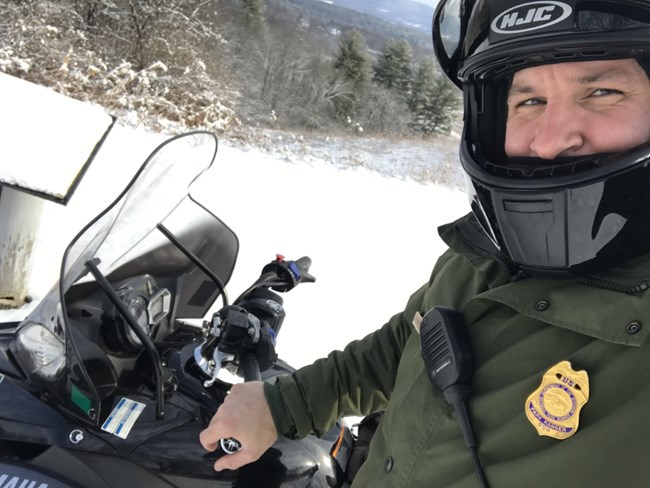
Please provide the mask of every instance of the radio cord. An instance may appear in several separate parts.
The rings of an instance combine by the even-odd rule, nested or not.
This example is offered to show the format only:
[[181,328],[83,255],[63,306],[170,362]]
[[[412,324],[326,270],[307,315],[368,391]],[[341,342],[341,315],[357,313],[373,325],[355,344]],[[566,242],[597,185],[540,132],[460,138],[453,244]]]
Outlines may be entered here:
[[476,473],[482,488],[489,488],[487,480],[480,462],[477,450],[478,444],[472,426],[471,419],[468,407],[468,403],[471,393],[469,385],[461,384],[455,384],[450,386],[443,391],[446,400],[450,405],[454,407],[466,445],[470,453]]

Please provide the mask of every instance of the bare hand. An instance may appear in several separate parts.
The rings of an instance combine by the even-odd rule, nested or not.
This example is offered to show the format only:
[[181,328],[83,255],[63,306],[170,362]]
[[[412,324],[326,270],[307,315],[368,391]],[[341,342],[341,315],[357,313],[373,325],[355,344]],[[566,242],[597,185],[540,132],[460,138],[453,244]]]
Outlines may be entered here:
[[214,451],[217,447],[220,439],[235,438],[241,443],[242,449],[234,454],[223,456],[215,462],[215,470],[219,471],[225,469],[233,470],[257,460],[279,438],[263,390],[263,384],[258,381],[233,385],[229,393],[211,421],[209,426],[200,433],[200,441],[205,450]]

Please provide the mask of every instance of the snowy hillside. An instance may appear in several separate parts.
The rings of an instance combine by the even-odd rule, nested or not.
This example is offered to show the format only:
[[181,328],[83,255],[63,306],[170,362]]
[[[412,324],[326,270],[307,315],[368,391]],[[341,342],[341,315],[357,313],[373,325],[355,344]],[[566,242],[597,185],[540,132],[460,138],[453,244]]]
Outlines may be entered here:
[[[403,174],[386,176],[400,164],[401,155],[416,161],[422,168],[441,157],[442,151],[430,146],[429,153],[418,154],[405,142],[366,147],[366,138],[352,143],[322,139],[312,146],[303,139],[283,136],[276,133],[260,133],[257,140],[221,142],[216,162],[202,180],[200,190],[210,209],[227,223],[239,236],[241,247],[235,274],[229,286],[232,295],[238,294],[256,278],[264,265],[279,253],[293,259],[309,254],[313,261],[312,272],[317,278],[316,283],[302,286],[285,297],[287,315],[278,344],[278,354],[295,366],[305,364],[379,327],[394,313],[399,312],[410,294],[428,278],[434,263],[445,247],[437,236],[436,227],[467,212],[466,195],[459,188],[419,182]],[[161,135],[118,124],[113,130],[67,206],[46,201],[28,289],[35,302],[21,309],[0,312],[0,320],[21,320],[56,280],[62,250],[76,232],[114,198],[149,152],[165,138]],[[48,162],[53,166],[65,164],[65,148],[52,148],[51,154],[61,157]],[[351,154],[364,164],[349,165],[345,160]],[[445,151],[453,151],[449,141]]]

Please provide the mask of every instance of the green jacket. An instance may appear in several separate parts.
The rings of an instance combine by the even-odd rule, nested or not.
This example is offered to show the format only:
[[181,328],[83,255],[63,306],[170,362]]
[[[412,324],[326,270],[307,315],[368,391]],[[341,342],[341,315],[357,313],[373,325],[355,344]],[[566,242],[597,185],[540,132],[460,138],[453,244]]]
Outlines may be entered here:
[[[451,248],[438,260],[429,282],[412,295],[403,312],[392,317],[381,329],[278,381],[264,388],[278,432],[295,437],[325,433],[339,417],[386,410],[371,444],[369,456],[354,481],[353,487],[385,488],[475,487],[479,484],[455,414],[440,392],[434,390],[423,367],[419,336],[411,323],[417,311],[422,315],[436,305],[454,306],[463,314],[475,361],[470,409],[479,445],[478,452],[490,487],[650,487],[650,352],[647,339],[650,332],[650,295],[641,279],[634,294],[604,289],[636,276],[643,264],[618,269],[598,280],[600,287],[567,279],[524,278],[516,281],[508,269],[462,236],[476,223],[468,216],[440,229],[440,234]],[[576,369],[588,372],[590,398],[580,412],[576,434],[564,440],[539,435],[527,417],[528,397],[540,386],[544,373],[564,359]]]

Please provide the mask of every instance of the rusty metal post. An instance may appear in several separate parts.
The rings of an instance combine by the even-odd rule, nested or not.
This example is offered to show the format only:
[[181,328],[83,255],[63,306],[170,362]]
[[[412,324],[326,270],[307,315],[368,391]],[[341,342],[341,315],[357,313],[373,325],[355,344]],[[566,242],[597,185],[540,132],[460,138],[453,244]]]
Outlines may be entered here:
[[27,295],[34,250],[43,209],[43,199],[12,188],[0,185],[0,308],[17,308],[30,300]]
[[73,99],[57,93],[53,90],[0,72],[0,136],[2,140],[0,147],[0,308],[17,308],[30,300],[27,296],[34,251],[45,198],[65,206],[78,186],[98,151],[116,122],[102,107]]

